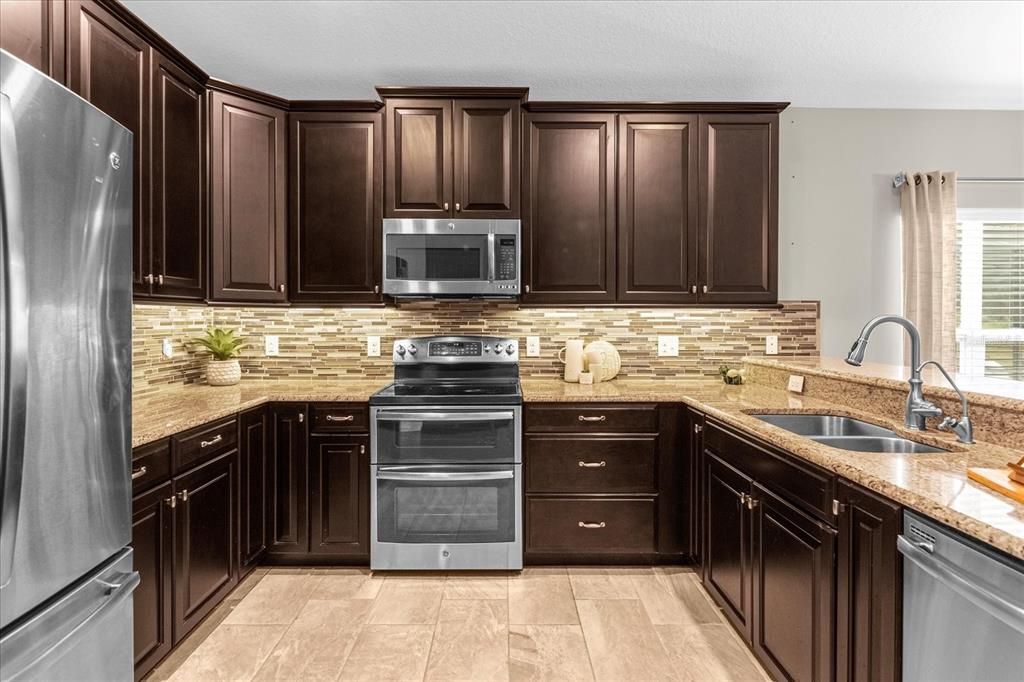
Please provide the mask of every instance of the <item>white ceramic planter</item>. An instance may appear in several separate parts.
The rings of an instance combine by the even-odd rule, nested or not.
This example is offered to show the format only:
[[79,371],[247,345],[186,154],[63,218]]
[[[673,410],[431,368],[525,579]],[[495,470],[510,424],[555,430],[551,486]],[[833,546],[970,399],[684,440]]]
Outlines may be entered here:
[[210,359],[207,366],[207,380],[209,385],[218,386],[224,386],[235,385],[240,381],[241,375],[240,365],[238,359],[232,359],[221,361]]

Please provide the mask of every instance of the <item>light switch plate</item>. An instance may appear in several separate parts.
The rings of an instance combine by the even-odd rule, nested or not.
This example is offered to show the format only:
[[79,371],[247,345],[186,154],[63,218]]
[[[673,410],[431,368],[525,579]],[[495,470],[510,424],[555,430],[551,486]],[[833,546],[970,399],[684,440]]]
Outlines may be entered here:
[[367,336],[366,341],[367,357],[379,357],[381,354],[381,341],[380,336]]
[[804,385],[804,377],[800,375],[790,375],[788,381],[787,387],[789,391],[796,393],[802,393]]
[[529,357],[539,357],[541,353],[540,346],[540,336],[528,336],[526,340],[526,355]]
[[672,335],[658,335],[658,357],[678,357],[678,336]]
[[279,337],[275,335],[268,335],[264,337],[265,355],[268,356],[275,356],[279,355]]
[[767,335],[765,338],[765,355],[777,355],[779,351],[778,348],[778,335]]
[[167,358],[172,358],[174,354],[173,351],[173,347],[171,339],[167,338],[163,338],[161,346],[162,354]]

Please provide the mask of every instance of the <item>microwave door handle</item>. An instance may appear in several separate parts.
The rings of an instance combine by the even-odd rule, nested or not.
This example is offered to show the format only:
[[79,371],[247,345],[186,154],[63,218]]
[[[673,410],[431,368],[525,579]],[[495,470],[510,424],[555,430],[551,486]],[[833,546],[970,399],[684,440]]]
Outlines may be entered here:
[[487,234],[488,258],[488,281],[492,282],[495,280],[496,270],[496,260],[495,237],[494,233],[492,232]]
[[510,421],[514,419],[514,412],[510,411],[480,412],[390,412],[380,411],[375,418],[379,421],[500,421]]
[[451,482],[470,481],[487,481],[506,480],[514,478],[514,471],[510,470],[475,472],[430,472],[390,471],[382,469],[378,471],[376,478],[382,480],[415,482],[419,481],[447,481]]

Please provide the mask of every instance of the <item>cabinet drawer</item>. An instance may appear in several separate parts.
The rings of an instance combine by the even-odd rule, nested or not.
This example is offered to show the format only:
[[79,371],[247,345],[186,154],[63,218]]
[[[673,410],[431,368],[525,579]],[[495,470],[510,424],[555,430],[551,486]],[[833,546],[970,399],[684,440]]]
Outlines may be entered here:
[[653,493],[657,491],[655,469],[657,436],[560,437],[556,436],[528,436],[525,440],[526,493]]
[[725,461],[781,497],[797,504],[804,510],[833,524],[832,503],[835,493],[835,475],[809,463],[801,463],[792,458],[739,435],[708,419],[704,437],[705,446]]
[[526,550],[531,552],[630,553],[654,553],[655,499],[527,498],[528,532]]
[[311,407],[311,421],[312,433],[357,432],[368,432],[369,426],[368,408],[366,404],[356,403],[340,403],[338,404],[316,404]]
[[164,439],[136,447],[132,452],[132,465],[131,469],[132,491],[136,493],[168,478],[171,470],[171,448],[169,439]]
[[172,437],[174,457],[175,471],[180,472],[187,468],[233,448],[237,446],[238,427],[236,418],[232,418],[206,426]]
[[605,433],[652,433],[658,431],[657,406],[652,404],[634,405],[594,404],[552,404],[550,405],[527,405],[525,412],[524,423],[526,432],[582,432]]

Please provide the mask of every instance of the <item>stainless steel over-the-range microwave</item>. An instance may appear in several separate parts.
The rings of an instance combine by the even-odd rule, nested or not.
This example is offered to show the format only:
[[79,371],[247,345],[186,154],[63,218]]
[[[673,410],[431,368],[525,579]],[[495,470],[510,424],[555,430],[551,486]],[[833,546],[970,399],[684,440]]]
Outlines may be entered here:
[[386,295],[405,297],[503,297],[518,296],[520,292],[520,220],[497,219],[385,219],[383,223],[383,290]]

